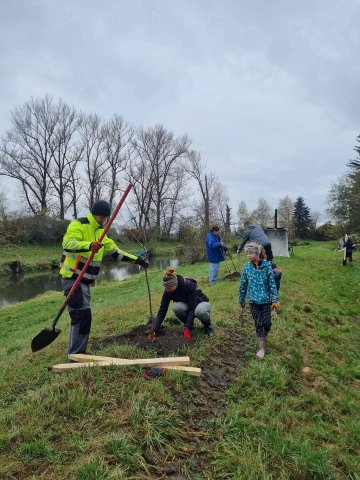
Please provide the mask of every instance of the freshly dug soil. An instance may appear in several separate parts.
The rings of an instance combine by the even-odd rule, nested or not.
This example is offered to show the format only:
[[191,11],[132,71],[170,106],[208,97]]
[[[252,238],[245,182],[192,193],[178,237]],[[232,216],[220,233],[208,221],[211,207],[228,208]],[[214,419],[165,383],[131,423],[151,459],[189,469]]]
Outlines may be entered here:
[[[163,381],[166,388],[174,398],[182,411],[182,416],[187,419],[188,429],[191,434],[190,453],[179,452],[178,460],[169,463],[163,458],[159,457],[153,452],[144,451],[143,455],[153,479],[187,479],[200,474],[207,478],[214,478],[211,465],[213,447],[217,441],[218,429],[213,419],[224,416],[226,409],[226,390],[246,366],[245,353],[249,347],[249,339],[238,320],[234,320],[231,327],[222,327],[220,333],[221,337],[221,344],[215,342],[208,359],[201,365],[195,365],[202,368],[202,374],[191,387],[191,396],[188,391],[177,390],[171,381],[167,381],[166,376],[157,378],[151,381]],[[174,318],[167,320],[159,335],[152,343],[147,340],[148,325],[141,325],[122,335],[109,337],[93,344],[94,349],[100,349],[112,343],[120,344],[129,343],[142,347],[156,356],[163,356],[176,355],[181,347],[192,348],[203,335],[203,329],[197,325],[192,331],[193,341],[187,341],[183,338],[181,322]],[[184,476],[185,471],[191,471],[190,476]]]
[[[124,334],[120,335],[112,336],[96,342],[92,346],[94,350],[100,350],[111,344],[115,344],[119,345],[126,344],[132,344],[143,348],[159,357],[169,356],[177,352],[181,347],[185,346],[190,349],[193,346],[194,342],[185,340],[182,334],[183,327],[180,321],[172,317],[165,322],[165,326],[161,328],[160,332],[152,343],[147,340],[147,335],[149,327],[148,325],[141,325]],[[194,328],[193,335],[195,339],[200,334],[201,329]]]
[[225,280],[238,280],[240,277],[241,276],[239,272],[234,272],[230,274],[229,274],[224,277]]

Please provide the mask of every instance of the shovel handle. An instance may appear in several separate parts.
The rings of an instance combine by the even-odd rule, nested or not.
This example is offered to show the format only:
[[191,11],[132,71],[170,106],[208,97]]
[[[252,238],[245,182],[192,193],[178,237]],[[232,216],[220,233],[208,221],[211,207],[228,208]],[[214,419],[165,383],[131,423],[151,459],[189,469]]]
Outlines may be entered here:
[[[94,256],[94,252],[91,252],[90,255],[80,273],[78,277],[74,283],[65,299],[52,323],[52,330],[55,330],[55,327],[58,321],[66,307],[70,299],[74,293],[85,273]],[[107,233],[116,217],[127,196],[133,186],[132,184],[128,184],[120,200],[109,219],[109,220],[104,229],[98,240],[100,244]]]

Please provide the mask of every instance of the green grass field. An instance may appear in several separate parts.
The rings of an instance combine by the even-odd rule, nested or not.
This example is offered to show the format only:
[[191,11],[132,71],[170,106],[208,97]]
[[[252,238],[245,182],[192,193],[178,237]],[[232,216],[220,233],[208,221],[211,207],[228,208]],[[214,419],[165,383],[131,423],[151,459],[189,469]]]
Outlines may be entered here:
[[[169,372],[149,382],[144,379],[141,367],[117,367],[85,369],[60,374],[48,371],[48,365],[65,362],[69,320],[66,311],[59,322],[62,332],[56,341],[44,350],[33,354],[30,349],[31,340],[42,328],[49,327],[63,300],[61,292],[49,292],[26,302],[0,309],[0,479],[65,479],[88,480],[185,478],[194,480],[207,479],[347,479],[358,480],[360,476],[360,341],[360,255],[354,253],[354,267],[341,265],[341,254],[332,252],[330,243],[312,243],[294,248],[294,257],[276,260],[284,271],[280,294],[281,310],[273,325],[265,360],[255,360],[256,342],[253,326],[248,311],[244,327],[239,324],[237,302],[238,282],[223,279],[233,268],[229,261],[221,265],[221,279],[217,285],[207,286],[208,264],[182,265],[177,273],[197,278],[212,303],[212,318],[216,333],[214,338],[204,337],[196,323],[194,342],[174,354],[189,354],[193,366],[203,367],[203,377],[188,377],[181,373]],[[131,278],[94,287],[92,291],[93,321],[89,349],[111,335],[120,335],[147,321],[149,312],[145,275],[141,273]],[[134,345],[110,343],[93,353],[128,358],[150,357],[150,352]],[[159,306],[162,272],[149,271],[149,277],[154,311]],[[180,330],[180,326],[165,323],[166,328]],[[304,374],[303,367],[310,367],[310,372]]]

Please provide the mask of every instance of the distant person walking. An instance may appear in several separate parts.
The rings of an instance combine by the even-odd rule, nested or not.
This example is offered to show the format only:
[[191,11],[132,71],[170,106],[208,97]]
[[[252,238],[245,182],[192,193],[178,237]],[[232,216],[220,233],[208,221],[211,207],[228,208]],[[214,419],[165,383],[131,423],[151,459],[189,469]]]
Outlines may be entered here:
[[238,248],[237,253],[241,252],[247,242],[254,242],[264,247],[268,261],[273,261],[273,255],[272,250],[271,243],[269,239],[264,232],[262,228],[259,224],[253,223],[248,222],[250,221],[244,221],[244,233],[240,244]]
[[353,262],[352,255],[355,244],[352,241],[351,237],[348,237],[346,241],[344,246],[345,250],[345,262],[344,264],[346,265],[348,259],[350,266],[352,266],[352,260]]
[[260,258],[261,248],[258,244],[251,242],[244,248],[249,261],[243,268],[240,282],[239,295],[239,303],[242,310],[245,306],[245,300],[247,299],[254,322],[259,345],[259,349],[256,355],[259,359],[264,358],[265,352],[265,341],[271,329],[271,308],[279,309],[278,294],[272,269],[271,263]]
[[225,253],[228,249],[225,245],[220,235],[220,228],[214,224],[209,231],[206,237],[206,250],[208,261],[210,262],[209,279],[209,283],[213,283],[217,281],[220,263],[225,260]]
[[90,305],[90,285],[94,283],[99,273],[102,259],[104,254],[108,254],[115,260],[119,260],[140,265],[144,268],[148,268],[148,261],[140,257],[125,252],[119,249],[113,240],[105,235],[100,244],[98,240],[101,235],[110,215],[111,211],[109,203],[103,200],[98,200],[92,207],[91,212],[85,217],[74,220],[70,223],[63,238],[63,252],[61,260],[59,273],[62,278],[62,285],[66,297],[75,282],[92,252],[94,253],[93,259],[87,268],[77,288],[68,302],[68,309],[71,320],[71,325],[68,349],[68,353],[86,353],[91,326],[92,316]]

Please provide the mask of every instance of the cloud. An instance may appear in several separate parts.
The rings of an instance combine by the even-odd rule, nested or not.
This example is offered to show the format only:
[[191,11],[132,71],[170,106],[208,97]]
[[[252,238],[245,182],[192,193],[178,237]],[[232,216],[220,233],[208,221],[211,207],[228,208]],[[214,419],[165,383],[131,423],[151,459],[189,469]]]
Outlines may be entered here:
[[360,65],[356,60],[360,49],[360,37],[358,33],[359,1],[309,0],[298,2],[257,0],[250,2],[205,0],[174,2],[136,0],[131,2],[108,0],[105,4],[92,0],[23,1],[5,2],[0,21],[0,87],[3,94],[0,122],[1,133],[9,127],[10,110],[35,96],[53,95],[83,111],[96,112],[108,118],[117,113],[136,125],[152,126],[159,123],[179,135],[186,133],[192,138],[193,144],[227,188],[234,212],[242,199],[252,208],[262,196],[275,208],[279,199],[287,194],[293,198],[301,194],[311,209],[322,211],[326,208],[326,194],[333,180],[342,174],[350,157],[354,158],[353,146],[359,131],[360,98],[358,92]]

